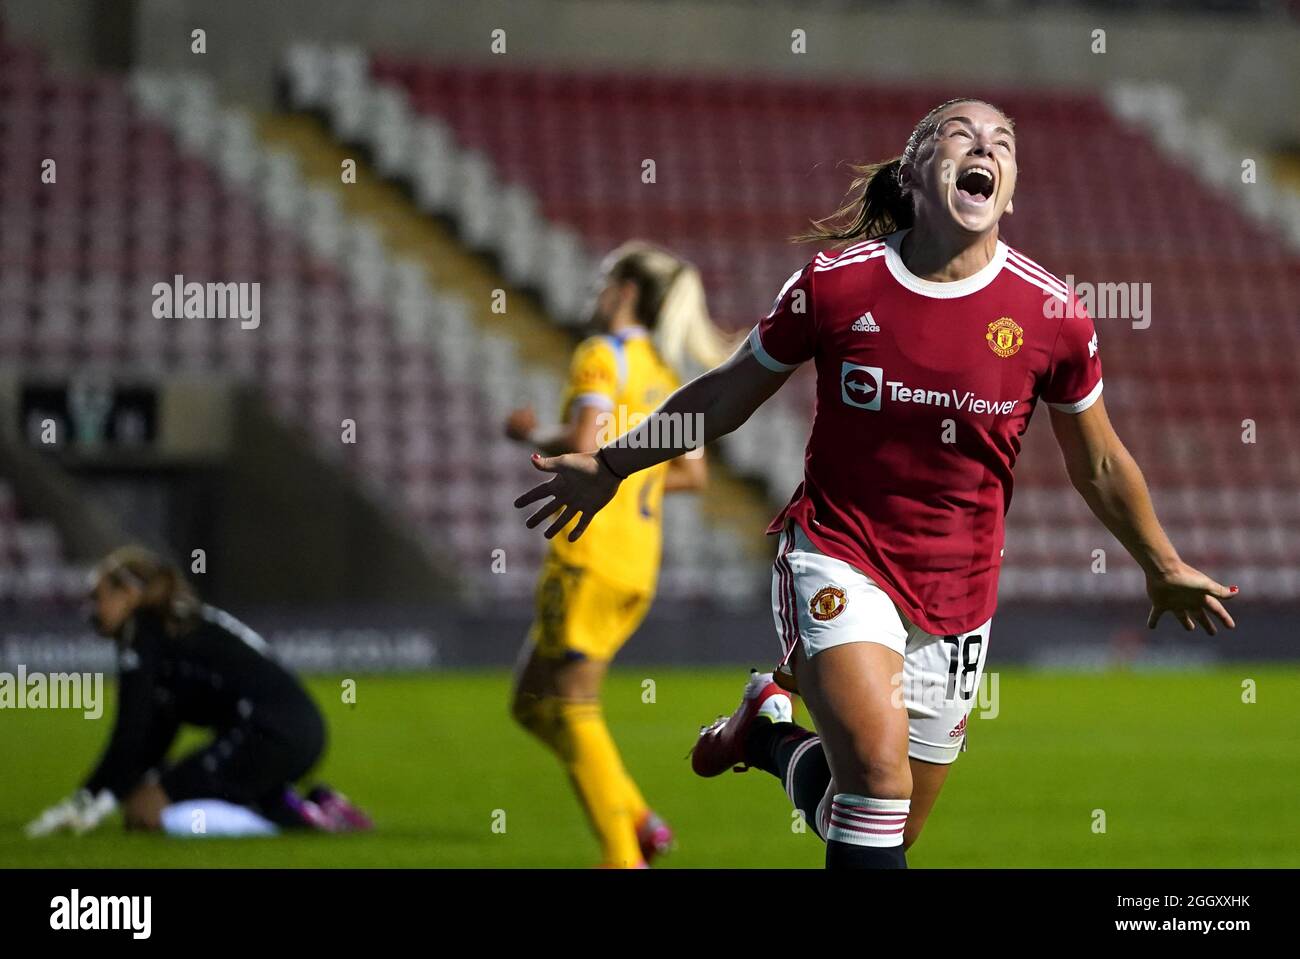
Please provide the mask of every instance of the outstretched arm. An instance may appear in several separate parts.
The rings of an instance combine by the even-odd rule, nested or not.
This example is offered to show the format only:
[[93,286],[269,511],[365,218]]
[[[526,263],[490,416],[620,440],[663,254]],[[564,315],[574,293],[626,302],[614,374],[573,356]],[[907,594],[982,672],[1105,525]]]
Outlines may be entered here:
[[516,508],[547,500],[527,521],[527,526],[533,529],[549,517],[560,513],[544,533],[550,539],[581,513],[581,518],[568,536],[571,541],[580,537],[596,513],[613,497],[621,481],[631,474],[678,457],[735,430],[787,380],[791,372],[772,372],[755,358],[747,341],[723,364],[679,388],[654,413],[635,428],[593,454],[575,453],[547,458],[534,453],[532,460],[537,469],[555,475],[517,498]]
[[1051,422],[1072,483],[1101,522],[1117,538],[1146,574],[1147,590],[1152,603],[1148,624],[1152,629],[1167,610],[1190,632],[1198,622],[1211,636],[1217,632],[1211,613],[1231,629],[1236,624],[1221,602],[1235,596],[1237,588],[1223,586],[1182,561],[1158,521],[1142,473],[1112,427],[1100,397],[1082,413],[1070,413],[1051,408]]

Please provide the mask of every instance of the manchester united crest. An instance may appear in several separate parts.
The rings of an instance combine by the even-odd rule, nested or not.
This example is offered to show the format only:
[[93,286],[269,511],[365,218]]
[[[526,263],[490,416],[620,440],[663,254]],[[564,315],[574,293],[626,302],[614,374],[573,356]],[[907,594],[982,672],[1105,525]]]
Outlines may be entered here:
[[832,620],[842,613],[847,604],[847,598],[846,591],[840,587],[828,585],[820,589],[811,599],[809,605],[810,613],[813,619],[820,622]]
[[988,324],[986,338],[990,348],[999,357],[1006,358],[1015,354],[1023,344],[1023,338],[1024,330],[1011,317],[1002,317]]

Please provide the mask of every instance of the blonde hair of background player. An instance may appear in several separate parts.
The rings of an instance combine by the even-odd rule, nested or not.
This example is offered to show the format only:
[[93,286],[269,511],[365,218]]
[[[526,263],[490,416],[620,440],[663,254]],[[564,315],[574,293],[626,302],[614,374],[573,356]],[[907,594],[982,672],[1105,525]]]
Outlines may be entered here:
[[634,283],[638,292],[635,310],[637,321],[651,333],[652,341],[659,356],[676,374],[683,377],[695,371],[713,368],[728,357],[736,344],[718,329],[708,311],[704,286],[699,271],[694,265],[662,248],[642,241],[628,241],[607,255],[602,273],[609,280]]

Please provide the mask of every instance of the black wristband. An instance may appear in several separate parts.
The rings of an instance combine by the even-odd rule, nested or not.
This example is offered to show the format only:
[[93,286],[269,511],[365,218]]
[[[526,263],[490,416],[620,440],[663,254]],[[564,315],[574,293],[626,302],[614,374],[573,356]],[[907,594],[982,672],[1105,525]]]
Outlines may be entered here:
[[619,474],[615,471],[605,456],[606,449],[602,446],[595,455],[595,458],[620,482],[626,479],[627,477]]

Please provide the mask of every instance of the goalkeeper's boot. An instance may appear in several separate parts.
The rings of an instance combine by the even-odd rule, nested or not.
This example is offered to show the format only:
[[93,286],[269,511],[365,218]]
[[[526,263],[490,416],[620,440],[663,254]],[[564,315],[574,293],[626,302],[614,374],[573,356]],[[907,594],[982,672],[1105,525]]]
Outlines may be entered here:
[[334,831],[371,831],[374,827],[373,821],[344,795],[324,784],[318,784],[309,791],[307,798],[316,805],[334,826]]
[[279,806],[273,809],[274,815],[268,817],[278,824],[293,828],[307,829],[324,832],[339,832],[335,819],[325,813],[318,804],[309,798],[300,797],[291,786],[285,788]]

